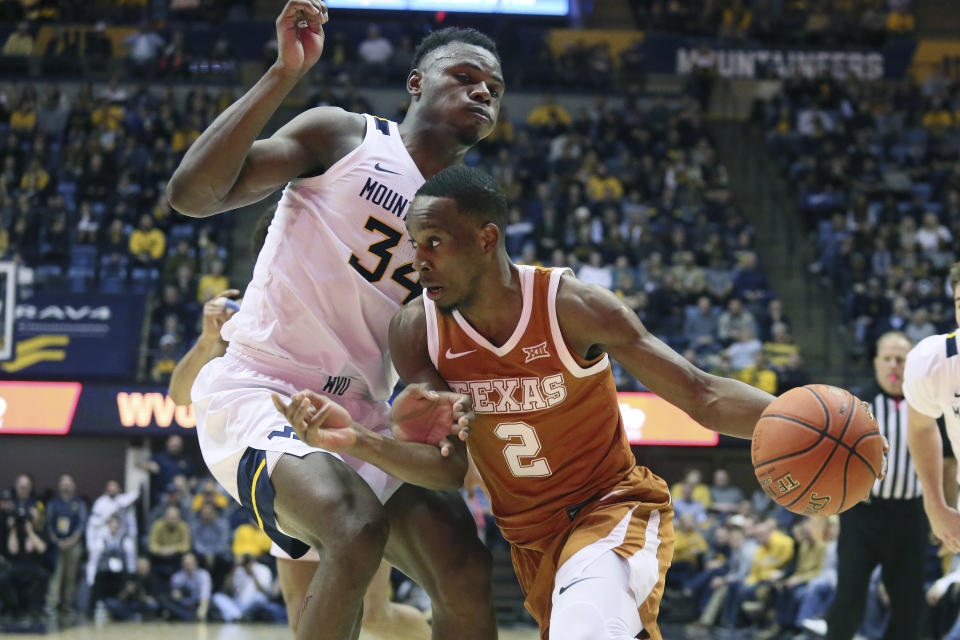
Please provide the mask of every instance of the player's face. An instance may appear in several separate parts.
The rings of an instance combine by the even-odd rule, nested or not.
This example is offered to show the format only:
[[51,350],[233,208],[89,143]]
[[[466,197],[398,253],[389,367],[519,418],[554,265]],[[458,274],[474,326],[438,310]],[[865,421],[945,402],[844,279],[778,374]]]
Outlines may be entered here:
[[958,327],[960,327],[960,284],[958,284],[954,290],[955,319]]
[[419,89],[423,116],[433,122],[443,122],[451,126],[462,144],[473,145],[491,133],[497,121],[504,85],[500,66],[493,54],[481,47],[460,42],[453,42],[439,48],[427,55],[419,69],[412,72],[408,82],[413,89]]
[[406,222],[407,231],[415,251],[414,267],[420,275],[420,282],[424,289],[424,295],[434,301],[441,312],[448,313],[469,303],[474,296],[482,269],[483,253],[481,246],[480,230],[472,219],[457,212],[455,200],[417,195],[412,204]]
[[874,362],[877,381],[884,390],[891,395],[902,396],[903,376],[905,360],[910,348],[910,343],[904,338],[897,336],[890,336],[880,342]]

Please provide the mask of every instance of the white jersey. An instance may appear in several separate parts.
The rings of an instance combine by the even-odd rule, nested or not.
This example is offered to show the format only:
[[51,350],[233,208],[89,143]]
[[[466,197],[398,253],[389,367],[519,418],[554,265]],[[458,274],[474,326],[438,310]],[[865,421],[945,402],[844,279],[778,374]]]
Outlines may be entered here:
[[405,238],[405,219],[416,191],[425,181],[404,145],[396,123],[365,114],[366,129],[362,143],[320,176],[293,180],[285,188],[239,311],[222,327],[221,334],[235,353],[263,364],[264,370],[321,391],[324,386],[350,384],[352,392],[363,388],[373,400],[389,399],[397,379],[388,350],[388,323],[399,307],[419,293],[418,277],[412,265],[414,252]]
[[955,452],[960,452],[960,330],[949,334],[930,336],[917,344],[909,353],[906,360],[903,389],[905,397],[912,408],[921,414],[934,418],[943,418],[951,445]]

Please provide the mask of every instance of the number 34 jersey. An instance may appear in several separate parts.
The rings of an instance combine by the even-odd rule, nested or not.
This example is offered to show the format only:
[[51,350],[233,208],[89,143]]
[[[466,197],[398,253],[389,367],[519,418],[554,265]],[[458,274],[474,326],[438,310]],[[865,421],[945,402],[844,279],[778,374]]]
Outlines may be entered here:
[[372,398],[382,401],[390,396],[397,379],[388,351],[388,322],[400,306],[421,292],[413,265],[413,250],[405,239],[405,219],[416,191],[425,181],[403,143],[396,123],[365,114],[366,130],[362,143],[321,175],[294,180],[285,188],[238,313],[220,331],[232,348],[272,365],[271,370],[287,371],[298,380],[323,387],[329,376],[345,376],[364,385]]
[[565,269],[547,269],[519,266],[523,301],[522,314],[514,333],[503,346],[495,346],[478,333],[459,312],[440,313],[433,302],[424,296],[429,354],[434,365],[453,390],[472,396],[476,419],[467,445],[489,492],[492,509],[508,541],[520,545],[542,538],[568,525],[579,505],[593,498],[600,498],[637,466],[622,425],[615,385],[607,355],[594,362],[585,362],[567,347],[557,320],[555,300]]

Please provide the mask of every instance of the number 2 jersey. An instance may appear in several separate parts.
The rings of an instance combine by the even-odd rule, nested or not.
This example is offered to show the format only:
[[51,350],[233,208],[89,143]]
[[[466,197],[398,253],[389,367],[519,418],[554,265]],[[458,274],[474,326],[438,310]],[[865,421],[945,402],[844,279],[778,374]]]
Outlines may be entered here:
[[506,538],[519,546],[546,536],[567,525],[573,517],[568,510],[598,497],[626,477],[637,466],[621,419],[615,385],[607,355],[588,363],[567,348],[556,316],[556,295],[565,269],[548,269],[519,266],[523,305],[519,323],[509,340],[498,348],[482,336],[457,312],[440,313],[433,302],[424,295],[429,356],[435,367],[453,390],[472,396],[476,419],[467,445],[488,489],[493,511]]
[[230,344],[230,349],[260,363],[267,370],[289,375],[320,391],[333,375],[359,388],[362,384],[373,399],[384,400],[390,396],[397,379],[388,350],[388,322],[401,305],[421,292],[413,265],[413,250],[404,238],[406,216],[416,191],[425,181],[403,143],[396,123],[364,114],[366,130],[361,144],[319,176],[292,180],[284,190],[239,311],[222,327],[221,334]]

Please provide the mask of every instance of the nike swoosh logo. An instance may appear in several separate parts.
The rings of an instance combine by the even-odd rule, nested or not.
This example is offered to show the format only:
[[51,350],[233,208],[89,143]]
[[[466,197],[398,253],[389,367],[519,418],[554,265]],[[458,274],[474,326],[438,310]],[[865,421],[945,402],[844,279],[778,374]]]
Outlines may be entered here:
[[567,585],[559,589],[558,595],[562,595],[563,593],[574,585],[585,580],[593,579],[596,577],[586,577],[574,581]]
[[378,171],[388,173],[396,175],[402,175],[401,173],[390,170],[383,167],[381,165],[378,161],[373,168]]
[[462,352],[456,353],[452,352],[448,347],[445,356],[448,359],[455,359],[467,355],[476,351],[476,349],[474,349]]

